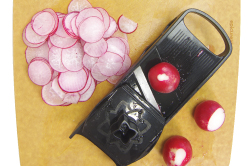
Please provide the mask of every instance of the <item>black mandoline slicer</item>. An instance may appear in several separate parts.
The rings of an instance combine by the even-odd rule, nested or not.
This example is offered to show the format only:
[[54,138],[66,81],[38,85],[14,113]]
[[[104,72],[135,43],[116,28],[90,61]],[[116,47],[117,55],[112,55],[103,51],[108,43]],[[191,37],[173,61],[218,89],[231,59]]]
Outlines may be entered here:
[[[80,134],[91,141],[103,151],[119,166],[123,166],[128,165],[140,159],[150,152],[158,140],[164,127],[171,119],[182,107],[204,84],[216,71],[225,61],[230,55],[232,51],[232,46],[228,36],[223,29],[215,20],[205,13],[196,9],[188,9],[175,18],[165,29],[161,35],[147,48],[137,62],[130,69],[117,84],[113,90],[95,107],[85,121],[71,134],[70,139],[76,134]],[[219,56],[214,54],[195,37],[187,28],[184,23],[184,17],[189,13],[194,13],[199,15],[207,20],[217,29],[224,41],[225,45],[225,50]],[[160,62],[168,62],[175,66],[178,70],[182,80],[176,90],[167,94],[159,93],[153,90],[150,86],[147,77],[149,69]]]

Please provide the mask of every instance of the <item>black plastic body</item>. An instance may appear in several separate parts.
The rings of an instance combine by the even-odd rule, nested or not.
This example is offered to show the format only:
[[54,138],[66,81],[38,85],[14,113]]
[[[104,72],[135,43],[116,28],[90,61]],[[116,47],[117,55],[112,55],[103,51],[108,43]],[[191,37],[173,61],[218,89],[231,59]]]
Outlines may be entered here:
[[[107,154],[117,165],[128,165],[136,161],[146,155],[154,146],[159,138],[164,127],[181,108],[204,84],[216,71],[225,61],[230,55],[232,51],[232,46],[228,36],[223,29],[215,20],[205,13],[196,9],[188,9],[175,18],[166,28],[160,36],[144,52],[137,62],[132,66],[115,87],[113,91],[102,100],[94,109],[86,120],[71,134],[70,139],[77,133],[87,138],[91,141]],[[169,62],[177,68],[180,74],[181,81],[177,89],[171,93],[165,94],[157,92],[151,89],[156,100],[161,109],[161,113],[157,110],[145,99],[133,72],[139,65],[147,79],[147,74],[151,67],[161,62]],[[187,28],[184,23],[184,17],[190,12],[198,14],[208,20],[218,31],[221,35],[225,43],[225,51],[219,56],[214,54],[195,37]]]

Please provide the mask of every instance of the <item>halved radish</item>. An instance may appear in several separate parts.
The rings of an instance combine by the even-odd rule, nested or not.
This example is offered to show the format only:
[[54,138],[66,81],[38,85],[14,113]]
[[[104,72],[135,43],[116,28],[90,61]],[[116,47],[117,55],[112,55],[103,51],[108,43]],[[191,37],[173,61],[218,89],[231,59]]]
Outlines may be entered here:
[[75,17],[80,13],[78,12],[70,12],[72,13],[68,13],[64,18],[62,22],[63,26],[65,30],[68,35],[74,38],[78,38],[77,37],[73,31],[72,27],[71,26],[71,22],[73,18],[77,18]]
[[34,83],[41,86],[45,85],[50,82],[50,81],[52,77],[53,71],[48,62],[43,58],[34,58],[30,63],[28,69],[28,73],[29,77],[33,83]]
[[28,42],[35,44],[42,43],[44,43],[46,40],[48,36],[49,35],[45,35],[43,36],[39,35],[36,33],[34,31],[31,26],[31,23],[30,23],[26,26],[25,31],[25,36]]
[[52,68],[57,71],[60,72],[64,72],[68,71],[64,66],[62,63],[62,58],[61,53],[62,55],[62,49],[57,47],[54,47],[54,46],[50,48],[49,53],[49,62]]
[[61,89],[58,82],[58,76],[56,77],[52,80],[52,84],[51,85],[52,89],[56,92],[59,97],[63,99],[65,97],[66,93],[66,92]]
[[121,15],[118,20],[118,26],[121,31],[128,34],[134,32],[137,28],[138,24],[126,17],[122,15]]
[[66,68],[71,71],[78,71],[83,68],[83,64],[82,62],[84,54],[84,52],[80,43],[78,41],[75,45],[69,48],[65,49],[62,50],[62,62],[65,67]]
[[42,36],[50,34],[53,30],[56,23],[54,18],[52,14],[49,12],[42,11],[44,12],[40,12],[38,15],[34,15],[36,16],[32,18],[31,25],[34,31],[39,35],[44,35]]
[[210,100],[206,100],[196,106],[194,114],[194,118],[198,126],[202,129],[208,131],[214,131],[219,129],[223,124],[225,120],[225,112],[221,105],[215,101]]
[[91,69],[91,74],[94,79],[100,82],[104,81],[109,77],[107,76],[102,74],[98,66],[95,64]]
[[25,52],[26,60],[28,64],[29,64],[32,59],[36,57],[41,57],[47,60],[48,60],[48,54],[49,50],[48,43],[46,42],[44,43],[40,46],[35,48],[33,47],[27,47],[27,48]]
[[116,53],[117,54],[121,56],[123,60],[125,55],[126,49],[126,47],[124,43],[120,38],[112,37],[113,38],[109,38],[107,41],[108,47],[107,51],[110,52]]
[[94,43],[85,43],[84,46],[84,51],[89,55],[93,57],[99,57],[103,55],[107,50],[108,49],[108,45],[106,41],[102,38],[102,39]]
[[110,17],[107,11],[104,9],[100,7],[96,7],[98,8],[94,8],[96,9],[102,14],[103,18],[104,25],[105,29],[105,31],[107,31],[110,25]]
[[93,6],[87,1],[89,0],[72,0],[68,6],[68,13],[70,13],[76,11],[80,11],[86,8],[89,8]]
[[125,53],[125,57],[123,62],[122,65],[121,69],[114,75],[121,75],[125,73],[130,67],[132,62],[131,61],[130,57],[126,54]]
[[76,27],[80,28],[79,27],[80,23],[86,19],[90,17],[96,17],[100,19],[102,21],[103,21],[103,17],[100,11],[94,8],[85,8],[84,10],[80,11],[80,13],[78,15],[76,19],[76,23],[75,21]]
[[64,102],[70,103],[74,103],[74,104],[78,103],[78,102],[80,98],[80,94],[77,92],[73,92],[75,93],[66,93],[65,97],[63,99]]
[[103,36],[103,38],[108,38],[112,36],[118,29],[118,27],[115,20],[113,19],[115,18],[110,17],[110,23],[109,27],[105,32]]
[[80,70],[75,72],[68,71],[63,73],[60,73],[58,80],[60,86],[64,91],[69,92],[75,92],[79,91],[84,88],[85,84],[86,86],[87,78],[87,74],[85,70],[83,69]]
[[190,142],[184,137],[176,135],[177,136],[173,136],[166,140],[165,144],[164,142],[163,152],[163,156],[165,163],[169,166],[184,166],[188,164],[192,157],[192,148]]
[[94,65],[95,64],[96,64],[98,60],[99,59],[94,57],[87,55],[89,54],[84,54],[83,60],[81,61],[83,61],[83,65],[89,70],[91,70],[91,69]]
[[91,97],[95,90],[96,86],[95,80],[94,82],[93,80],[90,86],[86,92],[82,94],[81,95],[80,100],[79,98],[79,102],[83,102],[86,101]]
[[81,22],[78,28],[78,33],[81,38],[85,41],[91,43],[96,42],[102,39],[103,35],[105,31],[104,22],[97,17],[88,17],[88,18]]
[[42,99],[45,100],[43,101],[49,105],[54,106],[64,105],[63,104],[65,103],[62,98],[59,97],[57,93],[53,90],[51,85],[52,83],[52,81],[49,82],[49,83],[44,86],[43,86],[42,90],[41,94],[42,92]]
[[49,37],[51,43],[55,46],[61,48],[68,48],[74,45],[77,41],[78,40],[70,37],[71,36],[66,37],[62,37],[57,35],[52,35],[54,36],[50,36],[50,39]]

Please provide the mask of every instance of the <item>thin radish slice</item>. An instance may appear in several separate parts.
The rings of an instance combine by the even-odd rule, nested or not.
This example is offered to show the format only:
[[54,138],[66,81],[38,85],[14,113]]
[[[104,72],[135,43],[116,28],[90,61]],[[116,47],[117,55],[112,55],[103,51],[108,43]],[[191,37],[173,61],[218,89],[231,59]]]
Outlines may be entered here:
[[56,13],[58,17],[59,18],[64,17],[66,14],[58,12],[56,12]]
[[46,39],[44,42],[38,43],[31,43],[27,40],[25,35],[26,31],[26,27],[23,31],[22,36],[23,42],[24,42],[26,46],[36,48],[36,47],[40,47],[45,41],[46,43]]
[[102,39],[103,35],[105,31],[104,24],[102,20],[101,20],[97,17],[90,17],[81,22],[81,23],[78,28],[78,33],[81,38],[85,41],[91,43],[96,42]]
[[78,29],[76,25],[76,19],[78,15],[76,15],[76,16],[72,18],[71,23],[71,28],[74,36],[78,37],[79,36],[78,33]]
[[95,8],[101,13],[103,17],[104,27],[105,27],[105,31],[107,31],[110,25],[110,17],[108,13],[105,9],[99,7]]
[[119,37],[119,39],[123,41],[125,45],[126,49],[125,54],[129,55],[130,51],[130,49],[128,41],[126,39]]
[[66,94],[67,93],[63,91],[60,87],[58,81],[58,76],[52,80],[52,85],[51,83],[52,88],[57,94],[59,97],[63,99],[65,96]]
[[56,32],[56,31],[58,27],[58,23],[59,21],[58,16],[55,12],[55,11],[49,8],[43,10],[44,12],[48,12],[54,17],[55,23],[54,28],[50,34],[48,35],[51,36]]
[[122,32],[118,29],[111,37],[115,37],[126,40],[127,42],[128,38],[127,40],[127,34]]
[[53,73],[51,80],[54,80],[59,74],[59,72],[54,70]]
[[74,45],[77,41],[78,40],[70,37],[71,36],[66,37],[62,37],[57,35],[52,35],[54,36],[50,36],[50,38],[49,38],[52,44],[57,47],[62,48],[68,48]]
[[49,54],[49,62],[52,68],[57,71],[60,72],[64,72],[69,71],[63,66],[62,62],[62,58],[61,53],[62,53],[62,49],[57,47],[52,47],[51,49],[50,47]]
[[77,16],[79,12],[70,12],[72,13],[68,13],[64,18],[62,22],[63,26],[63,27],[68,35],[74,38],[78,38],[77,37],[73,31],[71,27],[71,22],[73,18]]
[[80,23],[84,20],[90,17],[97,17],[102,21],[103,21],[103,17],[100,11],[94,8],[86,8],[80,12],[77,17],[76,20],[75,25],[76,23],[76,27],[79,27]]
[[115,20],[113,19],[115,18],[110,17],[110,24],[108,30],[106,30],[103,36],[103,38],[108,38],[112,36],[118,29],[118,27]]
[[89,2],[88,0],[72,0],[69,5],[68,8],[68,13],[70,13],[76,11],[82,11],[83,9],[92,7],[92,6]]
[[65,67],[66,68],[71,71],[78,71],[83,68],[83,64],[82,62],[84,54],[81,44],[78,41],[75,45],[69,48],[65,49],[62,50],[62,62]]
[[39,35],[36,33],[34,31],[31,26],[31,23],[29,23],[26,28],[25,32],[25,36],[28,42],[35,44],[42,43],[44,43],[46,40],[48,36],[48,35],[43,36]]
[[41,13],[32,18],[31,25],[33,29],[38,35],[42,35],[42,36],[50,34],[53,30],[56,23],[55,24],[55,20],[53,16],[50,12],[41,12]]
[[115,85],[116,83],[117,85],[117,82],[121,79],[122,75],[116,76],[118,75],[114,75],[110,77],[107,79],[108,82]]
[[96,64],[92,67],[91,72],[91,74],[94,79],[100,82],[104,81],[109,77],[104,75],[103,75],[100,70],[98,66]]
[[115,74],[117,75],[121,75],[125,73],[130,67],[132,62],[131,61],[130,57],[126,54],[125,53],[125,58],[122,65],[121,69]]
[[60,105],[61,106],[68,106],[72,104],[73,103],[69,103],[67,102]]
[[67,93],[63,99],[64,102],[77,104],[80,98],[80,94],[77,92],[73,92],[75,93]]
[[84,93],[88,90],[92,83],[93,81],[94,83],[94,80],[91,74],[90,73],[86,84],[84,88],[80,91],[79,92],[80,95]]
[[52,81],[50,82],[44,86],[43,85],[42,92],[42,98],[46,104],[47,103],[49,105],[53,106],[57,106],[61,105],[65,103],[62,99],[63,98],[60,98],[54,90],[53,91],[51,84],[52,86]]
[[47,42],[49,49],[54,46],[49,39],[48,41],[47,39]]
[[61,37],[69,37],[68,33],[66,33],[65,29],[64,29],[62,21],[63,21],[64,17],[64,15],[60,16],[59,17],[59,21],[57,31],[56,30],[55,34]]
[[48,54],[49,50],[48,43],[46,42],[40,46],[35,48],[31,47],[27,47],[27,48],[25,52],[26,58],[27,63],[29,64],[32,59],[36,57],[41,57],[47,60],[48,60]]
[[110,38],[107,40],[108,46],[107,52],[108,50],[108,52],[112,52],[117,54],[121,56],[123,60],[125,55],[126,49],[126,47],[123,41],[119,38],[113,37],[114,38]]
[[87,55],[89,54],[84,54],[83,60],[83,64],[88,70],[92,70],[91,69],[98,60],[99,59],[94,57]]
[[49,83],[52,77],[53,71],[51,67],[50,67],[48,62],[46,62],[45,58],[44,60],[38,59],[33,59],[30,63],[28,69],[28,73],[29,77],[34,84],[42,86],[45,85]]
[[93,57],[99,57],[103,55],[107,50],[108,49],[108,45],[106,41],[102,38],[102,39],[94,43],[86,43],[84,46],[84,51],[89,55]]
[[85,84],[86,86],[87,78],[87,74],[85,70],[83,69],[80,70],[76,72],[75,72],[67,71],[69,72],[60,73],[58,80],[60,86],[64,91],[69,92],[75,92],[79,91],[84,88]]
[[126,17],[122,15],[121,15],[118,20],[118,26],[121,31],[128,34],[134,32],[137,28],[138,24]]
[[89,100],[87,99],[91,99],[90,98],[94,92],[96,87],[96,85],[95,81],[92,81],[92,82],[89,88],[85,93],[81,94],[81,96],[79,100],[79,102],[83,102]]
[[122,62],[114,63],[103,63],[99,62],[95,64],[99,67],[99,68],[102,74],[106,76],[112,76],[116,74],[121,68],[122,66]]
[[99,61],[97,62],[103,63],[107,63],[111,64],[116,63],[122,63],[123,61],[123,59],[118,54],[111,52],[107,52],[97,60]]

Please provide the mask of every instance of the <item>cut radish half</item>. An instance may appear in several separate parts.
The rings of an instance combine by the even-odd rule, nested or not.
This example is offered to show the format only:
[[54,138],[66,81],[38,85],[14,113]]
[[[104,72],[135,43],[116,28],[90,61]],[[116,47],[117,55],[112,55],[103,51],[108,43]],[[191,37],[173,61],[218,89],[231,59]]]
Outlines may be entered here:
[[83,68],[83,64],[82,62],[84,54],[81,44],[78,41],[75,45],[69,48],[65,49],[62,50],[62,62],[65,67],[66,68],[71,71],[78,71]]
[[52,68],[57,71],[60,72],[64,72],[69,71],[63,66],[62,62],[62,58],[61,53],[62,53],[62,49],[57,47],[51,47],[49,51],[49,62]]
[[50,12],[40,12],[39,14],[32,18],[31,24],[33,29],[38,35],[42,35],[42,36],[50,34],[53,30],[55,26],[56,22],[53,16]]
[[60,86],[64,91],[69,92],[75,92],[79,91],[84,88],[85,84],[86,86],[87,78],[87,74],[85,70],[83,69],[80,70],[76,72],[75,72],[67,71],[69,72],[60,73],[58,80]]
[[25,36],[28,42],[35,44],[42,43],[44,43],[46,40],[48,36],[48,35],[43,36],[39,35],[36,33],[34,31],[31,26],[31,23],[29,23],[26,28],[25,32]]
[[118,29],[118,27],[115,20],[113,19],[115,18],[110,17],[110,24],[108,30],[106,30],[103,36],[104,38],[108,38],[112,36]]
[[214,131],[219,129],[223,124],[225,120],[225,112],[221,105],[215,101],[209,100],[207,100],[197,105],[196,109],[195,107],[194,117],[197,124],[201,129],[208,131]]
[[99,57],[103,55],[107,50],[108,46],[107,42],[102,38],[102,39],[94,43],[86,43],[84,46],[84,51],[89,55],[93,57]]
[[105,31],[107,31],[110,25],[110,17],[108,13],[105,9],[99,7],[95,8],[101,13],[103,17],[104,27],[105,27]]
[[98,60],[99,59],[94,57],[87,55],[89,54],[84,54],[83,60],[83,64],[88,70],[92,70],[91,69],[94,65],[95,64],[96,64]]
[[68,13],[64,18],[62,22],[63,24],[63,26],[65,30],[68,35],[74,38],[77,38],[76,34],[74,33],[72,28],[71,26],[71,22],[73,18],[77,18],[75,17],[80,13],[78,12],[70,12],[72,13]]
[[67,93],[64,98],[63,100],[64,102],[77,104],[80,98],[80,94],[77,92],[73,92],[75,93]]
[[98,66],[95,64],[91,69],[91,74],[94,79],[100,82],[104,81],[109,77],[104,75],[103,75],[100,70]]
[[62,48],[68,48],[74,45],[77,41],[78,40],[70,37],[71,36],[66,37],[62,37],[57,35],[52,35],[54,36],[50,36],[50,38],[49,38],[52,44],[57,47]]
[[121,31],[128,34],[134,32],[137,28],[138,24],[128,18],[124,17],[126,16],[121,15],[118,20],[118,26]]
[[80,100],[79,98],[79,102],[83,102],[89,100],[87,99],[91,99],[90,98],[94,92],[95,88],[96,88],[96,84],[95,81],[92,81],[91,85],[90,86],[86,92],[82,94],[81,95]]
[[50,82],[50,81],[52,77],[53,71],[48,62],[43,58],[34,58],[30,63],[28,69],[28,74],[32,82],[36,84],[41,86],[45,85]]
[[46,42],[40,46],[35,48],[31,47],[27,47],[27,48],[25,52],[26,58],[27,63],[29,64],[32,59],[36,57],[41,57],[47,60],[48,60],[48,54],[49,50],[48,43]]
[[96,17],[100,19],[102,21],[103,21],[103,17],[100,11],[94,8],[85,8],[85,9],[81,11],[78,15],[76,19],[76,23],[75,21],[76,27],[80,28],[79,27],[80,23],[86,19],[90,17]]
[[125,58],[122,64],[122,66],[120,70],[115,74],[117,75],[121,75],[125,73],[130,67],[132,62],[131,61],[130,57],[126,54],[125,53]]
[[107,40],[108,46],[107,52],[108,50],[108,52],[112,52],[117,54],[121,56],[123,60],[125,55],[126,49],[126,47],[124,43],[121,39],[117,38],[113,37],[115,38],[110,38]]
[[89,3],[89,1],[87,0],[72,0],[69,5],[68,8],[68,13],[70,13],[76,11],[80,11],[86,8],[89,8],[93,6]]
[[47,103],[49,105],[53,106],[57,106],[61,105],[65,103],[57,94],[52,88],[52,82],[49,82],[49,83],[44,86],[43,85],[42,92],[42,98],[46,104]]
[[63,99],[65,97],[66,93],[66,92],[63,91],[60,87],[58,83],[58,76],[52,80],[52,85],[51,83],[52,88],[57,94],[59,97]]
[[84,93],[88,90],[92,83],[93,81],[94,83],[94,80],[91,74],[90,73],[86,84],[84,88],[80,91],[79,92],[80,95]]
[[116,83],[117,85],[117,82],[121,79],[122,75],[116,76],[118,75],[114,75],[110,77],[107,79],[108,82],[115,85]]
[[97,17],[90,17],[81,22],[81,23],[78,28],[78,33],[81,38],[85,41],[91,43],[99,41],[101,38],[102,40],[103,35],[105,31],[104,24],[102,20],[101,20]]

